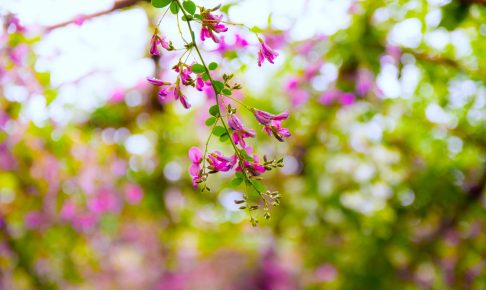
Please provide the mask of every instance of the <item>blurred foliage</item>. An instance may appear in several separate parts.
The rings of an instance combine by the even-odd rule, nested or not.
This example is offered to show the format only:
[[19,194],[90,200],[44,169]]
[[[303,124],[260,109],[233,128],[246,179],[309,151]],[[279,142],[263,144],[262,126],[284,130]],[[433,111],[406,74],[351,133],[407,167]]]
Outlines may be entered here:
[[[43,96],[48,107],[56,98],[58,88],[52,87],[49,73],[36,71],[35,45],[42,39],[29,33],[13,15],[4,14],[0,67],[0,289],[259,289],[263,290],[308,289],[486,289],[486,218],[484,193],[486,181],[486,7],[482,1],[400,1],[357,1],[349,6],[350,25],[332,35],[318,35],[294,42],[286,32],[271,27],[263,28],[267,41],[281,52],[277,68],[261,92],[252,91],[252,78],[243,79],[248,57],[244,52],[228,50],[221,53],[220,67],[235,70],[241,79],[246,103],[277,112],[290,108],[289,126],[294,136],[281,146],[276,146],[262,133],[253,143],[270,156],[285,155],[286,167],[280,172],[271,172],[266,181],[270,189],[284,193],[281,206],[273,210],[271,219],[252,229],[246,214],[232,204],[243,189],[231,185],[230,179],[214,178],[209,182],[213,193],[200,193],[192,187],[188,170],[188,148],[203,143],[208,132],[205,109],[182,114],[176,104],[159,104],[156,92],[145,86],[127,89],[122,100],[108,100],[93,111],[66,124],[31,121],[27,108],[35,96]],[[417,45],[397,42],[393,36],[406,21],[420,22],[420,36]],[[29,91],[25,99],[7,98],[7,89],[14,87]],[[154,59],[158,72],[170,69],[164,65],[171,59]],[[437,32],[448,40],[441,49],[432,37]],[[141,97],[136,105],[127,100],[129,95]],[[148,14],[155,17],[153,9],[142,3]],[[208,109],[212,102],[210,97],[202,107]],[[223,6],[231,13],[234,3]],[[256,125],[250,115],[244,121]]]

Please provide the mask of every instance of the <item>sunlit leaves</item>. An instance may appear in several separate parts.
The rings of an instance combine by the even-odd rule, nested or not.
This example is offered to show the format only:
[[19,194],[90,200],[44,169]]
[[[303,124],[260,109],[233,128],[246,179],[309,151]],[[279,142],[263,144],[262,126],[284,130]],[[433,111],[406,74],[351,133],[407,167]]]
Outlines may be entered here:
[[219,65],[215,62],[211,62],[208,67],[210,71],[211,70],[215,70],[218,66]]
[[151,0],[151,3],[153,7],[158,8],[162,8],[168,5],[173,1],[171,0]]
[[182,4],[185,10],[192,15],[196,12],[196,4],[195,6],[194,2],[190,1],[184,1],[183,4]]
[[206,72],[206,70],[204,66],[200,64],[195,64],[191,66],[191,70],[194,72],[199,74],[202,73]]
[[170,9],[173,14],[177,14],[179,11],[179,4],[178,6],[177,1],[173,1],[170,6]]

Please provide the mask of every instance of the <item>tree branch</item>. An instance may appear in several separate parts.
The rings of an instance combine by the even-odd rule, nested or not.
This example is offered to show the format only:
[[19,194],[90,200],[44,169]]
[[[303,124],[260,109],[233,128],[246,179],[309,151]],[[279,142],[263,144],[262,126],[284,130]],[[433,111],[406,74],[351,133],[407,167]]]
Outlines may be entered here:
[[80,19],[87,20],[88,20],[114,12],[114,11],[122,9],[133,6],[140,2],[141,2],[145,0],[117,0],[119,1],[115,1],[115,2],[111,8],[91,14],[85,15],[80,15],[70,20],[51,26],[50,26],[45,29],[46,33],[48,33],[55,29],[63,27],[68,25],[74,23]]

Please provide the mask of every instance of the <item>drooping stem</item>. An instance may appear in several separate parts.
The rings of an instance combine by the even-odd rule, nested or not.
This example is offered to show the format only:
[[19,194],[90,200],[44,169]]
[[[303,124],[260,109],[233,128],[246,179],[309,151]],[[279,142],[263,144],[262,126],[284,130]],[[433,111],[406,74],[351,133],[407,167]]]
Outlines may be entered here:
[[[221,96],[215,86],[214,81],[210,73],[210,71],[204,59],[196,42],[195,35],[191,23],[191,19],[184,9],[179,0],[175,0],[175,1],[184,15],[185,17],[188,28],[191,35],[191,40],[203,67],[211,83],[211,86],[215,94],[216,103],[219,111],[218,118],[221,122],[228,136],[231,136],[230,131],[222,114],[221,113],[220,103],[221,101],[219,97]],[[232,138],[230,137],[229,139],[233,148],[238,159],[239,164],[246,181],[255,189],[264,202],[265,206],[267,205],[267,202],[258,188],[252,181],[247,172],[243,161],[244,159]],[[207,149],[203,157],[206,160]]]

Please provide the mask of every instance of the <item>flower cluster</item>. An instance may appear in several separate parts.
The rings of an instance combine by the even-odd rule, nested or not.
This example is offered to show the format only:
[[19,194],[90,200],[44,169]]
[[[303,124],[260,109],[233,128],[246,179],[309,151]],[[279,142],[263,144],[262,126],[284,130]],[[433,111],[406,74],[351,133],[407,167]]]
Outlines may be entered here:
[[[198,187],[203,191],[210,191],[206,183],[209,175],[221,172],[234,172],[235,177],[231,183],[236,186],[244,182],[248,190],[243,199],[235,201],[243,209],[248,210],[253,224],[257,222],[251,212],[261,207],[264,211],[264,218],[270,218],[269,207],[279,205],[280,193],[266,190],[259,177],[267,171],[283,166],[283,159],[269,161],[265,155],[262,159],[248,143],[248,139],[256,137],[255,129],[247,128],[237,114],[239,108],[232,105],[232,101],[253,114],[264,132],[282,142],[291,135],[289,129],[283,127],[282,123],[290,115],[286,112],[276,115],[248,106],[233,96],[233,92],[241,89],[241,85],[232,81],[234,74],[223,74],[222,79],[218,81],[219,64],[214,62],[206,64],[196,40],[192,25],[194,23],[200,23],[200,41],[204,41],[208,38],[219,44],[217,51],[224,52],[228,49],[236,49],[245,47],[249,45],[248,41],[239,34],[235,35],[235,43],[229,47],[221,34],[228,31],[227,22],[223,21],[223,15],[216,15],[219,5],[210,9],[199,7],[199,14],[195,14],[197,6],[191,0],[187,0],[182,3],[177,0],[171,1],[170,11],[175,14],[182,13],[191,34],[191,42],[185,42],[184,54],[180,57],[178,63],[171,68],[177,75],[174,82],[167,82],[153,77],[147,78],[149,83],[160,88],[158,95],[163,100],[171,93],[175,99],[180,101],[184,108],[191,108],[183,91],[183,87],[192,87],[199,91],[211,92],[214,97],[215,104],[208,110],[211,116],[205,123],[212,129],[204,150],[194,147],[189,150],[189,158],[192,163],[189,170],[193,186]],[[151,55],[160,55],[160,47],[166,50],[176,50],[166,38],[159,35],[158,27],[151,39],[150,50]],[[260,47],[257,58],[259,67],[266,60],[273,64],[278,53],[268,46],[257,34]],[[219,150],[210,151],[209,147],[212,136],[218,137],[221,143],[230,143],[233,154],[224,154]],[[184,55],[194,52],[199,58],[196,62],[189,64],[182,61]]]

